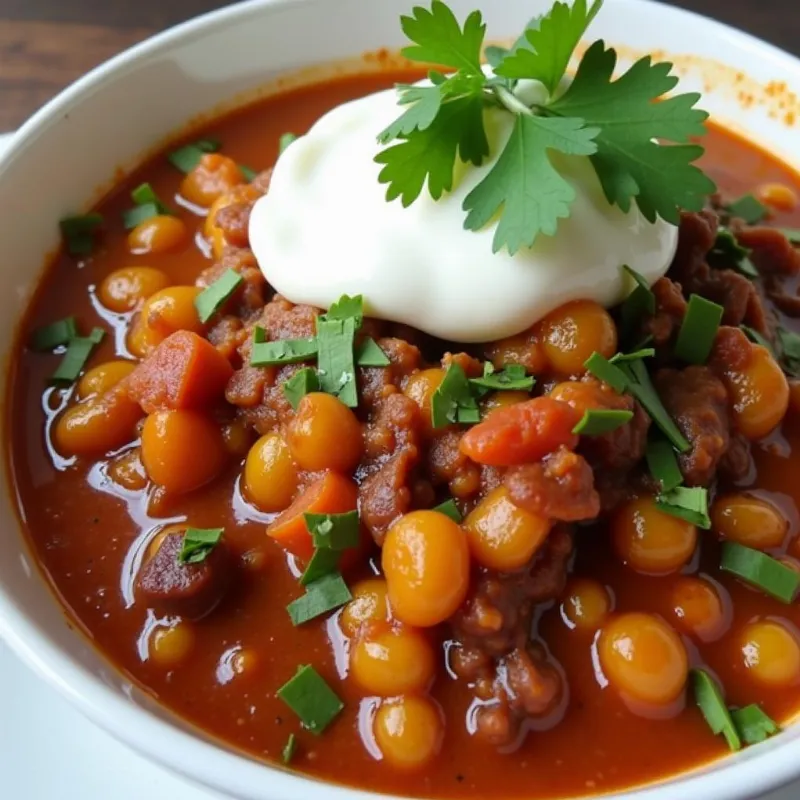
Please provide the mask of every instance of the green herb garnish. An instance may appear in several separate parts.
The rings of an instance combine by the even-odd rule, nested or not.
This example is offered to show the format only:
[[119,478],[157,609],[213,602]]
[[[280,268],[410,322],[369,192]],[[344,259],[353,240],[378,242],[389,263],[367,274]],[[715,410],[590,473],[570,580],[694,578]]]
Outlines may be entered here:
[[786,372],[793,377],[800,377],[800,335],[782,326],[778,326],[776,330],[776,335],[777,343],[780,349],[781,362]]
[[356,350],[355,359],[356,366],[365,367],[382,367],[389,366],[391,361],[373,338],[369,337],[365,337],[360,343]]
[[60,220],[59,226],[69,254],[73,256],[82,256],[91,254],[95,243],[95,234],[103,222],[103,215],[94,212],[88,214],[72,216]]
[[290,378],[283,383],[283,392],[293,409],[297,409],[302,398],[309,393],[319,391],[319,382],[316,370],[311,367],[306,367],[299,370]]
[[656,505],[658,509],[672,516],[681,518],[703,529],[710,529],[711,523],[708,513],[708,490],[703,487],[689,487],[679,486],[661,494],[656,499]]
[[295,134],[290,132],[286,132],[280,136],[279,143],[279,155],[283,153],[287,148],[290,145],[299,137]]
[[793,245],[800,245],[800,229],[792,228],[777,228]]
[[757,744],[780,732],[781,727],[756,704],[752,704],[745,707],[731,711],[731,718],[742,740],[748,745]]
[[660,485],[661,494],[668,494],[682,484],[683,478],[674,448],[667,440],[657,439],[648,442],[646,453],[646,459],[651,475]]
[[[680,208],[700,210],[715,184],[692,164],[704,151],[689,140],[704,133],[706,113],[694,107],[700,95],[686,94],[659,99],[675,87],[677,79],[669,74],[672,65],[643,58],[615,80],[611,80],[618,54],[598,40],[584,54],[571,85],[559,92],[572,53],[603,2],[557,3],[525,31],[524,39],[510,51],[490,50],[495,76],[484,75],[480,59],[486,28],[479,11],[469,15],[462,28],[451,10],[440,0],[433,0],[430,10],[418,7],[400,21],[404,32],[413,44],[402,51],[411,60],[441,65],[456,71],[449,76],[432,72],[432,86],[398,86],[402,115],[378,136],[381,145],[397,140],[374,159],[383,166],[378,180],[388,185],[387,200],[399,198],[406,207],[418,197],[425,184],[434,200],[453,187],[456,160],[480,166],[490,152],[482,111],[488,105],[514,115],[513,131],[492,167],[464,201],[465,228],[477,231],[499,214],[493,245],[494,252],[506,248],[511,254],[532,244],[540,234],[554,235],[560,219],[569,216],[576,192],[560,172],[552,154],[589,156],[608,200],[627,212],[635,201],[645,218],[653,222],[658,216],[677,225]],[[548,97],[529,106],[512,91],[517,79],[536,79],[548,88]]]
[[238,167],[243,176],[248,183],[253,181],[257,176],[258,172],[250,167],[239,163]]
[[734,751],[740,750],[742,745],[739,735],[716,682],[704,669],[692,669],[691,674],[695,700],[713,733],[717,735],[722,734],[726,740],[730,749]]
[[474,424],[480,421],[480,412],[477,401],[471,389],[470,384],[462,367],[453,362],[448,368],[441,383],[432,396],[431,403],[431,416],[433,428],[441,428],[453,423]]
[[199,163],[204,154],[219,151],[221,144],[217,139],[204,138],[186,145],[170,153],[167,158],[172,165],[185,174],[191,172]]
[[324,320],[340,320],[353,319],[356,329],[360,329],[363,323],[364,312],[363,309],[363,295],[359,295],[349,296],[345,294],[340,297],[339,300],[333,303],[325,314],[320,317]]
[[67,385],[77,381],[94,347],[101,342],[105,334],[101,328],[94,328],[88,337],[75,337],[69,340],[65,354],[51,378],[51,382],[57,385]]
[[295,734],[293,733],[289,735],[289,736],[281,754],[283,764],[288,765],[293,759],[296,749],[297,744]]
[[344,550],[357,547],[360,541],[360,525],[357,511],[338,514],[318,514],[308,513],[304,514],[304,521],[313,541],[315,550],[300,579],[301,585],[308,585],[329,574],[337,571]]
[[277,691],[277,695],[299,718],[305,727],[314,734],[320,735],[345,706],[341,700],[311,665],[300,666],[295,675]]
[[461,524],[463,517],[454,499],[451,498],[435,506],[432,510],[443,514],[447,516],[455,522]]
[[182,564],[195,564],[203,562],[219,543],[224,532],[224,528],[205,529],[187,528],[184,534],[181,549],[178,555],[178,561]]
[[357,325],[355,317],[339,318],[328,318],[317,318],[318,377],[321,390],[338,397],[341,402],[352,408],[358,406],[358,399],[354,353],[354,342]]
[[135,204],[134,208],[123,211],[123,224],[126,230],[133,229],[143,222],[156,216],[172,214],[171,210],[159,199],[149,183],[142,183],[131,192],[131,197]]
[[535,377],[527,376],[525,367],[517,364],[506,364],[501,371],[496,371],[492,363],[487,361],[484,365],[484,373],[482,377],[468,379],[471,385],[482,389],[500,391],[530,391],[535,383]]
[[773,346],[766,337],[751,327],[744,325],[740,325],[740,329],[744,332],[748,339],[754,343],[764,347],[768,350],[773,357],[777,359],[777,355]]
[[768,215],[768,208],[762,203],[752,194],[747,194],[727,205],[726,209],[731,216],[741,218],[747,223],[753,225],[763,221]]
[[707,256],[708,263],[715,268],[732,268],[750,279],[759,278],[759,272],[750,258],[751,250],[738,244],[735,235],[727,227],[719,226],[714,246]]
[[316,338],[300,339],[289,339],[270,342],[263,341],[264,331],[257,327],[254,331],[254,339],[250,361],[251,366],[274,366],[307,361],[317,355],[318,344]]
[[643,318],[656,312],[656,298],[645,278],[627,265],[623,265],[622,269],[636,282],[634,288],[621,305],[620,309],[622,334],[623,338],[629,337]]
[[584,364],[585,368],[599,380],[607,384],[618,393],[623,393],[628,387],[630,383],[629,377],[618,367],[612,363],[601,354],[595,351],[587,360]]
[[714,342],[724,311],[722,306],[708,300],[699,295],[692,294],[689,299],[687,310],[682,322],[675,345],[675,356],[688,363],[699,365],[705,364],[711,352]]
[[610,409],[587,409],[581,419],[575,426],[571,432],[585,436],[599,436],[617,429],[628,423],[633,417],[633,411]]
[[722,548],[720,568],[738,577],[750,585],[786,604],[793,603],[800,589],[800,575],[795,570],[762,552],[733,542],[724,542]]
[[337,608],[349,602],[352,598],[351,594],[341,575],[337,572],[331,572],[306,584],[305,594],[288,605],[287,611],[294,626],[299,626],[319,616]]
[[207,287],[195,298],[194,303],[199,318],[202,323],[207,323],[243,282],[243,276],[230,268],[215,281]]
[[30,349],[39,352],[51,351],[60,346],[68,345],[71,340],[78,337],[76,317],[72,316],[57,321],[41,327],[34,330],[30,338],[29,345]]
[[627,353],[619,352],[612,356],[610,360],[611,364],[629,363],[634,361],[638,361],[647,358],[654,357],[656,352],[654,348],[643,348]]

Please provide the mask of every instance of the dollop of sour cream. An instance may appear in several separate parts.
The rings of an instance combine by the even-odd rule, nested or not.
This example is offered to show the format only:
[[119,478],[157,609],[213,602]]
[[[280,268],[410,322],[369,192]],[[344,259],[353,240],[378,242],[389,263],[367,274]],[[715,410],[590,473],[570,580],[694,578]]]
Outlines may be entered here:
[[[577,192],[569,218],[560,220],[555,236],[540,235],[532,246],[510,255],[507,251],[491,252],[496,219],[477,232],[464,230],[463,198],[487,175],[511,134],[514,116],[502,110],[489,108],[484,112],[491,156],[479,167],[458,163],[453,190],[435,202],[425,190],[409,208],[385,200],[386,186],[377,182],[381,167],[372,160],[379,149],[375,136],[400,114],[395,90],[388,90],[348,102],[328,112],[282,153],[273,171],[269,192],[255,203],[249,226],[250,245],[268,282],[289,301],[327,308],[344,294],[363,294],[367,315],[406,324],[443,339],[465,343],[497,340],[523,331],[557,307],[574,299],[594,299],[607,308],[623,300],[633,285],[620,266],[628,265],[652,283],[666,272],[677,246],[677,228],[659,219],[654,225],[645,220],[634,203],[628,214],[608,203],[588,158],[554,154],[554,165]],[[520,89],[529,95],[537,86]]]

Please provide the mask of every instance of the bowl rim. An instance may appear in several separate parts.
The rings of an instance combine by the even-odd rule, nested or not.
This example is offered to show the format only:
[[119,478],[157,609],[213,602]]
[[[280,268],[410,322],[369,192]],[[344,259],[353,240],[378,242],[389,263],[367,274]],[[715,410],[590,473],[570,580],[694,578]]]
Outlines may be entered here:
[[[0,583],[0,636],[19,658],[102,730],[154,762],[178,772],[192,782],[228,795],[245,798],[267,797],[271,800],[299,800],[314,791],[326,800],[374,800],[395,797],[325,781],[283,768],[277,763],[260,761],[203,737],[200,728],[197,733],[172,724],[138,704],[126,700],[99,677],[59,647],[37,622],[33,621]],[[236,24],[256,14],[269,14],[295,4],[315,5],[330,4],[338,0],[246,0],[199,15],[145,39],[95,67],[52,98],[18,129],[0,158],[0,181],[4,164],[15,158],[38,131],[66,112],[91,90],[113,80],[134,61],[167,52],[173,45],[201,37],[214,28]],[[777,738],[769,749],[752,749],[747,757],[722,757],[695,770],[667,777],[665,783],[651,783],[597,796],[620,800],[674,800],[678,791],[682,800],[745,800],[780,787],[800,776],[800,762],[788,751],[799,743]],[[651,6],[659,14],[673,15],[704,27],[710,35],[744,44],[760,59],[784,66],[789,62],[800,70],[800,59],[772,44],[702,14],[655,0],[607,0],[610,6],[627,4]],[[55,603],[59,601],[37,564],[37,568]]]

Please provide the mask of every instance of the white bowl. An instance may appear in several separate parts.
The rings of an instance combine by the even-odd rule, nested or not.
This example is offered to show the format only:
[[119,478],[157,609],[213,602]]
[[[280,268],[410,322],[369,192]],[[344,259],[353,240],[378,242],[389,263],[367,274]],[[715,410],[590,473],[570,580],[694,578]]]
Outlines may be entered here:
[[[0,335],[6,367],[17,321],[37,281],[47,253],[57,245],[57,219],[88,204],[112,180],[116,167],[130,167],[192,118],[253,91],[278,75],[315,64],[356,56],[364,51],[403,45],[397,17],[411,8],[412,0],[252,0],[193,20],[145,42],[96,69],[49,103],[22,128],[0,167],[0,239],[3,249],[3,276],[0,297]],[[20,533],[11,498],[5,490],[0,495],[0,635],[33,668],[100,726],[138,751],[204,785],[246,800],[304,800],[312,795],[320,800],[366,800],[377,795],[321,783],[262,764],[214,743],[161,708],[122,677],[74,630],[45,584]],[[675,59],[685,88],[704,91],[703,106],[718,118],[800,168],[800,149],[792,150],[798,134],[789,121],[800,118],[800,108],[791,88],[800,93],[800,62],[761,41],[693,14],[646,0],[608,0],[591,33],[618,46],[625,57],[655,51]],[[739,800],[752,797],[800,776],[800,724],[773,739],[664,784],[613,795],[618,800]],[[550,6],[550,0],[448,0],[459,16],[482,4],[493,38],[512,37],[533,14]]]

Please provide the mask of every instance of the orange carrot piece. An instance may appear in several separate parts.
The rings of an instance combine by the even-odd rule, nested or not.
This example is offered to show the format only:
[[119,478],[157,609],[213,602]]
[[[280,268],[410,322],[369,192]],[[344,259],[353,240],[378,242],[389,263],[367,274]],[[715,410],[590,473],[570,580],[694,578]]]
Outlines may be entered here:
[[153,352],[142,361],[126,380],[126,386],[129,396],[138,402],[147,414],[162,410],[199,409],[206,408],[222,398],[227,383],[233,374],[233,369],[227,358],[223,355],[207,340],[191,331],[181,330],[170,335],[157,346]]
[[567,404],[548,397],[538,397],[525,402],[493,411],[483,421],[472,428],[461,438],[460,451],[477,463],[495,466],[508,466],[517,464],[535,462],[562,446],[572,449],[576,446],[579,437],[571,431],[580,420],[581,414]]
[[312,538],[305,524],[304,513],[332,514],[351,511],[357,508],[357,486],[353,480],[333,471],[328,471],[320,478],[308,486],[267,528],[267,534],[286,550],[298,557],[307,560],[313,555],[314,547]]

